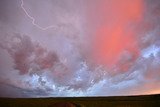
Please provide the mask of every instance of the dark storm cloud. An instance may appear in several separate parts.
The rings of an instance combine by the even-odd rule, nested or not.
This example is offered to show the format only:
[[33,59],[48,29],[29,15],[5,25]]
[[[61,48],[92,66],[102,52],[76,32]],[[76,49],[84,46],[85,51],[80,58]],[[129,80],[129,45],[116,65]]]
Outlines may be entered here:
[[15,63],[14,68],[17,70],[19,70],[20,74],[25,74],[29,72],[32,73],[32,72],[36,72],[41,71],[45,69],[51,69],[58,60],[58,56],[53,52],[49,52],[38,44],[37,43],[33,43],[29,37],[24,35],[24,36],[19,35],[21,34],[15,34],[14,36],[10,38],[10,41],[5,41],[5,43],[1,44],[1,47],[7,51],[13,59],[14,65]]
[[5,84],[0,84],[0,92],[1,90],[0,95],[2,97],[30,97],[26,94],[25,94],[23,89],[15,87],[11,85]]

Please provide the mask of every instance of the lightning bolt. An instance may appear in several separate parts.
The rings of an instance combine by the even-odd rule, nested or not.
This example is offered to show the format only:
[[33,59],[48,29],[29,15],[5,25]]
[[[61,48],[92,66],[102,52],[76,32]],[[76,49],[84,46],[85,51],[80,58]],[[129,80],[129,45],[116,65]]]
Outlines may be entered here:
[[21,0],[21,7],[24,12],[29,19],[31,19],[33,25],[42,30],[47,30],[53,28],[57,28],[53,25],[51,25],[46,27],[42,27],[34,22],[36,21],[35,18],[30,15],[24,7],[24,0]]

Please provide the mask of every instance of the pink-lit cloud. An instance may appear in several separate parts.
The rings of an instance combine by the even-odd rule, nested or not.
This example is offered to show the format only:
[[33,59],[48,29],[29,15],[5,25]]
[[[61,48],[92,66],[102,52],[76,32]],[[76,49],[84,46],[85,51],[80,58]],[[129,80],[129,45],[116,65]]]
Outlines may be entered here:
[[160,34],[159,30],[160,26],[160,12],[159,10],[160,4],[159,0],[94,0],[81,0],[77,1],[71,0],[41,0],[37,1],[29,0],[15,0],[14,2],[10,0],[2,0],[0,4],[0,67],[0,97],[46,97],[79,96],[104,96],[153,94],[160,93],[160,42]]

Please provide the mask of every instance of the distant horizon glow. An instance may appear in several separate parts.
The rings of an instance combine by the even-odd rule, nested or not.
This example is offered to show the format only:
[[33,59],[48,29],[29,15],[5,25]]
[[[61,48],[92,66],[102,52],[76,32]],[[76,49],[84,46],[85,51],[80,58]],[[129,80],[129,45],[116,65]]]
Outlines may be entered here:
[[52,97],[67,97],[108,96],[144,95],[153,94],[160,94],[160,34],[159,30],[160,24],[160,0],[94,0],[42,0],[2,0],[0,3],[0,60],[0,97],[23,98]]

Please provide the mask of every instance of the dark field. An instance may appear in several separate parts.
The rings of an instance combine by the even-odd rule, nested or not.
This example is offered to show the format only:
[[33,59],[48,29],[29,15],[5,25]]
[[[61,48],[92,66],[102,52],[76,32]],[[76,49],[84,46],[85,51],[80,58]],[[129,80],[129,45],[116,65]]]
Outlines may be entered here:
[[78,105],[78,107],[112,107],[110,106],[119,107],[159,107],[160,105],[160,95],[146,95],[142,96],[125,96],[107,97],[73,97],[63,98],[65,97],[57,98],[0,98],[0,107],[57,107],[52,105],[56,104],[54,103],[61,102],[68,102],[73,103]]

